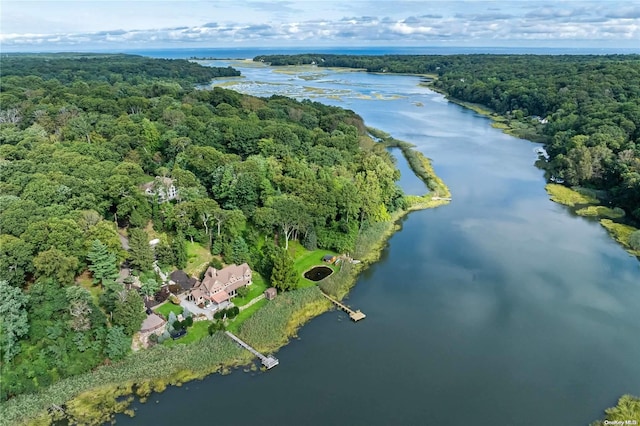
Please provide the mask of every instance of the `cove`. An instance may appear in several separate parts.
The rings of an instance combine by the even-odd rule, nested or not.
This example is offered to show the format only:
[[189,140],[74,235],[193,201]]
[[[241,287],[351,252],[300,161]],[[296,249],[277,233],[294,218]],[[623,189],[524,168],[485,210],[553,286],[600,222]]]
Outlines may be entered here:
[[135,403],[136,418],[117,417],[118,424],[177,424],[206,421],[229,425],[324,425],[513,424],[522,425],[589,424],[624,393],[640,394],[640,263],[612,241],[596,221],[571,215],[569,209],[548,200],[542,172],[534,167],[536,144],[510,137],[491,127],[488,120],[420,86],[417,77],[306,69],[286,73],[266,67],[243,68],[235,63],[245,76],[234,89],[265,97],[276,93],[333,104],[357,111],[367,124],[411,143],[432,160],[434,168],[451,189],[453,200],[448,206],[411,213],[401,221],[402,229],[392,236],[380,260],[360,276],[346,303],[365,311],[368,317],[354,325],[343,312],[330,311],[311,321],[299,331],[299,337],[276,353],[281,365],[266,373],[243,373],[240,369],[227,376],[216,375],[150,396],[146,404]]

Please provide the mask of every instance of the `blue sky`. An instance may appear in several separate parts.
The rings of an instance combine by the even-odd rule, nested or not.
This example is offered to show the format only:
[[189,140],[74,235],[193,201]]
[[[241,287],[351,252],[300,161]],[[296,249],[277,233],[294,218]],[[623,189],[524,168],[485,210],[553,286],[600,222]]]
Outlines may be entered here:
[[128,1],[69,0],[59,1],[2,0],[0,11],[0,48],[4,51],[27,50],[60,50],[183,47],[232,47],[411,46],[491,46],[640,48],[640,1],[513,1],[339,0],[258,1],[240,0],[193,1],[189,0],[167,1],[150,0]]

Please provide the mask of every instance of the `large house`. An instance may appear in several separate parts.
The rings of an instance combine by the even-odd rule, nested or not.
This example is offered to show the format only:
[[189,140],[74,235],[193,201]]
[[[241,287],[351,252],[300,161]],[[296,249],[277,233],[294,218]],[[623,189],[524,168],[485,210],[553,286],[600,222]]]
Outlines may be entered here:
[[157,176],[154,181],[146,183],[141,186],[147,196],[157,196],[158,203],[161,203],[172,200],[176,199],[178,195],[178,191],[174,183],[174,180],[170,178]]
[[189,296],[189,300],[191,300],[198,304],[210,302],[219,305],[224,305],[228,304],[229,300],[237,294],[237,290],[241,287],[252,285],[252,272],[247,263],[238,266],[233,264],[219,270],[212,267],[208,268],[201,282],[195,284]]

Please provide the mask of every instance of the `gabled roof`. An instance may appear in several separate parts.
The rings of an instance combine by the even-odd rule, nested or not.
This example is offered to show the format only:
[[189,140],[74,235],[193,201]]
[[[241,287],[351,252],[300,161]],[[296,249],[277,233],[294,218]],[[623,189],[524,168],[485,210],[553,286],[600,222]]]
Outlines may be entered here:
[[216,293],[211,296],[211,300],[215,302],[217,304],[219,304],[230,299],[230,298],[229,294],[225,291],[223,290]]

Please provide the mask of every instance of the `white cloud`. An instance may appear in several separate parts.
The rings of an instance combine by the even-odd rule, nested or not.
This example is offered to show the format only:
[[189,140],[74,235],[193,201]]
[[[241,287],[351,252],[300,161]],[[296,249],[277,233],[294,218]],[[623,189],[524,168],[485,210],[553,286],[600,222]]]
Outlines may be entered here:
[[636,48],[634,41],[640,40],[640,2],[594,2],[574,1],[532,6],[530,2],[516,1],[502,3],[496,8],[496,2],[480,1],[455,2],[395,1],[362,1],[344,2],[335,0],[317,1],[239,1],[221,0],[210,2],[184,0],[180,1],[19,1],[3,1],[0,41],[3,49],[36,47],[65,48],[159,47],[180,44],[187,46],[228,47],[230,43],[274,46],[279,44],[324,45],[362,45],[374,42],[381,44],[429,44],[490,45],[497,42],[506,45],[523,40],[547,42],[552,40],[565,41],[565,46],[577,41],[615,41]]

